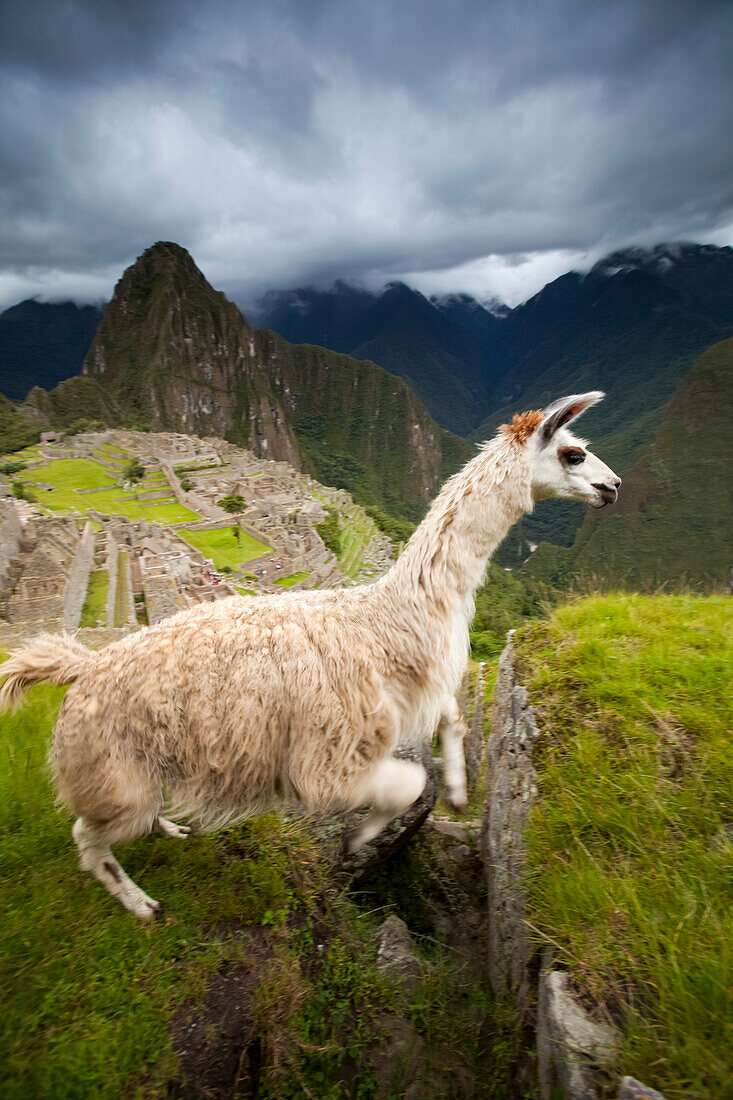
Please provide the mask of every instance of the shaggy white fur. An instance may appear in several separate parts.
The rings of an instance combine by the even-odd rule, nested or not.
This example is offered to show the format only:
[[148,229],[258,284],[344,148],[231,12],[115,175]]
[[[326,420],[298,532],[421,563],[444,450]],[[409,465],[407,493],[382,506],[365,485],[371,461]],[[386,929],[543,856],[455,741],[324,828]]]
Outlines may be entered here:
[[15,701],[29,685],[44,680],[72,684],[57,719],[52,756],[60,799],[79,816],[73,831],[82,862],[124,906],[143,919],[160,909],[123,871],[109,847],[156,829],[168,836],[184,838],[189,830],[162,817],[164,808],[208,830],[269,807],[299,804],[311,809],[372,809],[349,843],[353,851],[407,810],[422,792],[426,777],[423,767],[390,755],[399,741],[431,737],[438,726],[443,739],[448,795],[465,803],[464,726],[454,698],[466,665],[474,597],[489,557],[514,522],[542,496],[567,496],[599,506],[615,498],[620,480],[564,428],[602,395],[596,393],[563,399],[544,412],[515,418],[459,473],[448,481],[392,570],[373,586],[255,598],[234,598],[193,608],[93,653],[66,636],[40,636],[2,665],[1,708]]

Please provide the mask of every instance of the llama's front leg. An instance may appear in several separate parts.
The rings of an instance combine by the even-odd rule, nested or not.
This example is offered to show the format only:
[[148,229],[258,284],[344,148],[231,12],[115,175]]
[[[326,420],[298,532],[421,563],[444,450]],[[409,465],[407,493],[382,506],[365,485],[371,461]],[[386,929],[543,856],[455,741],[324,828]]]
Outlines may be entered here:
[[467,804],[467,778],[463,743],[467,729],[463,716],[453,696],[445,698],[438,727],[442,749],[444,781],[448,798],[456,810],[463,810]]
[[386,757],[372,770],[359,789],[352,808],[357,809],[371,804],[372,810],[347,840],[346,849],[350,855],[378,835],[391,821],[405,813],[423,792],[427,779],[425,769],[417,763]]

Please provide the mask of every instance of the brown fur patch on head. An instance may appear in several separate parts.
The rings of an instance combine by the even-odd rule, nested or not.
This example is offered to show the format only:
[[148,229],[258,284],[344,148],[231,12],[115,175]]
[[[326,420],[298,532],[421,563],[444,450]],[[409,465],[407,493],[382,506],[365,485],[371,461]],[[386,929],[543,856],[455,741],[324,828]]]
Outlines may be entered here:
[[536,410],[514,415],[511,424],[505,424],[501,426],[500,430],[510,438],[520,444],[524,444],[536,429],[543,419],[543,414],[541,410]]

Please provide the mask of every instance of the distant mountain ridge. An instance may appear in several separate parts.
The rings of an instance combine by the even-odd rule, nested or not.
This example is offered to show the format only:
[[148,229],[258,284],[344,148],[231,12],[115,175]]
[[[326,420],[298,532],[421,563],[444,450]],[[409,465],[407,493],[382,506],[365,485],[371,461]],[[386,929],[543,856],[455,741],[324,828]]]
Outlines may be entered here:
[[[647,248],[633,247],[612,252],[584,274],[572,271],[551,282],[525,303],[513,309],[492,301],[488,308],[466,294],[436,295],[429,299],[401,283],[392,283],[376,293],[340,281],[327,290],[312,287],[270,292],[261,299],[258,322],[293,342],[318,343],[359,357],[366,355],[409,382],[440,423],[462,433],[472,421],[471,438],[484,439],[502,419],[520,407],[542,404],[562,393],[584,387],[603,387],[615,400],[615,419],[610,401],[593,413],[605,438],[624,423],[617,452],[630,447],[635,454],[649,439],[676,384],[703,348],[733,332],[733,248],[680,242]],[[644,393],[644,414],[631,418],[622,391],[632,398]],[[629,432],[630,418],[639,423]]]
[[290,342],[321,345],[354,357],[372,359],[385,369],[404,378],[440,424],[455,432],[466,434],[475,426],[481,409],[486,406],[493,376],[486,355],[486,346],[491,344],[502,319],[465,294],[430,299],[400,282],[389,283],[377,294],[338,280],[329,290],[307,287],[285,292],[271,291],[259,302],[258,324],[279,333]]
[[[354,386],[366,386],[369,424],[383,424],[392,395],[388,382],[378,398],[372,367],[354,361],[369,359],[403,380],[441,424],[480,441],[520,408],[541,407],[559,394],[602,387],[608,396],[582,423],[595,448],[624,477],[655,434],[674,389],[706,347],[733,335],[733,248],[683,243],[616,250],[584,274],[569,271],[515,309],[457,294],[427,297],[399,282],[376,293],[338,281],[328,290],[313,287],[264,295],[257,321],[272,331],[258,333],[232,304],[191,275],[183,314],[174,296],[145,304],[146,315],[121,360],[129,364],[120,375],[115,358],[125,325],[107,331],[104,401],[153,423],[167,418],[217,433],[248,432],[253,446],[274,447],[285,456],[296,451],[305,462],[321,462],[320,477],[327,481],[326,466],[341,467],[340,476],[367,483],[373,500],[406,500],[420,481],[430,485],[434,476],[404,453],[408,469],[399,490],[398,459],[376,454],[378,448],[359,422]],[[569,547],[584,516],[580,505],[541,505],[509,538],[498,554],[506,564],[525,556],[527,542],[551,541]],[[63,384],[54,398],[57,407],[74,404],[74,385]],[[228,361],[226,347],[248,347],[252,340],[255,354]],[[330,355],[347,354],[351,390]],[[163,374],[144,365],[167,363],[167,392],[155,396]],[[373,477],[390,467],[389,483],[384,496]],[[51,399],[37,395],[30,400],[48,416]],[[437,449],[457,453],[455,440],[444,437]],[[407,422],[409,401],[405,394],[399,423]],[[346,396],[349,412],[344,425],[339,403]],[[88,385],[97,378],[95,365],[88,360]],[[221,326],[224,351],[214,345]],[[139,272],[138,291],[148,278]],[[434,443],[419,446],[426,455]],[[186,335],[179,331],[185,313]]]
[[78,306],[73,302],[46,303],[28,298],[0,314],[0,391],[14,401],[22,401],[33,386],[52,387],[64,379],[78,373],[104,312],[102,307],[91,305]]
[[[572,271],[549,284],[506,318],[494,353],[504,366],[502,377],[491,398],[490,411],[472,435],[476,441],[487,437],[518,408],[540,408],[559,394],[604,389],[608,397],[582,420],[582,429],[602,458],[624,478],[657,430],[676,386],[707,347],[733,334],[733,248],[681,245],[617,252],[583,275]],[[532,542],[550,541],[569,546],[583,517],[583,507],[569,503],[553,507],[543,503],[522,524],[523,537]],[[502,552],[514,561],[515,531]]]

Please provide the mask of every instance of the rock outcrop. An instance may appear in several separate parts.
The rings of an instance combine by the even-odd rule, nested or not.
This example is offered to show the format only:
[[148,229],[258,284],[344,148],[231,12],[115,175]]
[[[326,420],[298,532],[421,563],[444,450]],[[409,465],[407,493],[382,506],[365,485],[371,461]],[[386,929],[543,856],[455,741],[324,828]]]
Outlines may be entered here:
[[632,1077],[627,1076],[622,1079],[619,1090],[617,1100],[665,1100],[664,1096],[656,1090],[644,1085]]
[[[558,1087],[566,1100],[597,1100],[616,1070],[621,1037],[602,1010],[591,1015],[574,991],[571,974],[559,967],[548,951],[538,969],[537,950],[530,940],[525,915],[526,900],[522,881],[526,852],[525,830],[537,792],[533,750],[541,734],[527,693],[516,674],[512,631],[500,660],[493,705],[491,734],[487,746],[488,767],[486,804],[482,826],[481,844],[488,891],[490,956],[489,971],[493,992],[499,998],[508,996],[517,1007],[528,1038],[528,1054],[518,1073],[523,1087],[532,1093],[534,1080],[538,1081],[541,1100],[549,1100]],[[618,1100],[660,1100],[660,1094],[627,1076],[622,1082]],[[531,1051],[533,1033],[536,1037],[537,1065]]]
[[557,1086],[569,1100],[596,1100],[603,1073],[612,1067],[617,1055],[619,1040],[617,1032],[606,1024],[592,1019],[573,994],[567,973],[553,968],[552,958],[548,955],[540,975],[537,1011],[537,1051],[541,1100],[550,1100]]
[[514,670],[514,651],[510,634],[509,642],[500,659],[492,712],[492,731],[487,746],[488,765],[486,803],[482,829],[482,851],[486,870],[491,932],[490,941],[490,975],[493,991],[499,997],[510,991],[525,1015],[530,1011],[532,979],[529,970],[531,950],[524,922],[524,896],[521,885],[525,854],[524,831],[536,791],[532,750],[539,733],[525,688],[516,681]]

